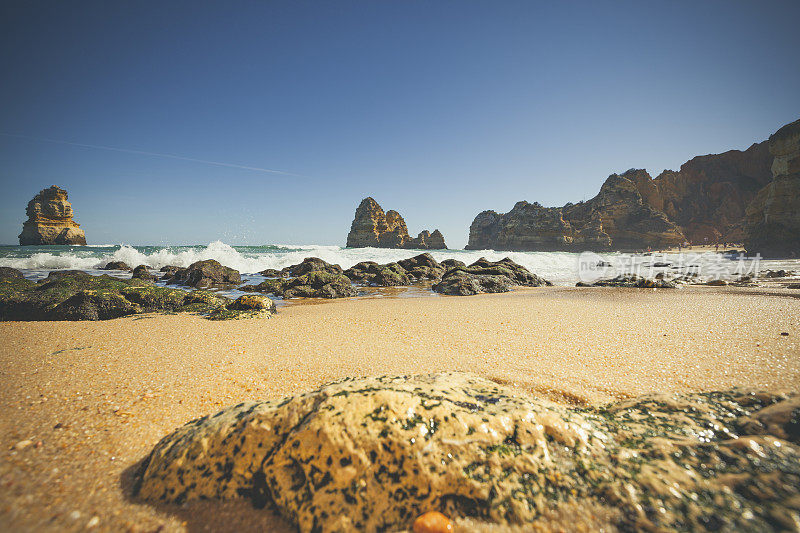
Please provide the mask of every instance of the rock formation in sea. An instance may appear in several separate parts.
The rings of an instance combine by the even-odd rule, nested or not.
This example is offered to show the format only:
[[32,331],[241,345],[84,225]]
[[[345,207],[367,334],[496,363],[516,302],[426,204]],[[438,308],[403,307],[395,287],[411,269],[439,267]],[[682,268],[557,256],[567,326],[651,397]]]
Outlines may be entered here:
[[85,233],[73,219],[73,211],[66,191],[54,185],[41,191],[28,203],[26,211],[28,218],[23,224],[23,229],[18,238],[20,245],[86,245]]
[[397,211],[391,210],[384,212],[380,205],[371,197],[367,197],[361,202],[356,211],[346,243],[347,247],[369,247],[392,248],[421,249],[447,249],[442,233],[437,229],[432,232],[426,230],[419,233],[418,237],[414,238],[410,237],[406,224],[403,218]]
[[769,138],[769,149],[774,159],[772,166],[773,179],[767,186],[760,190],[747,209],[746,218],[746,239],[745,246],[749,254],[759,253],[763,256],[772,257],[800,257],[800,119],[783,127]]
[[246,401],[187,423],[159,441],[134,474],[133,494],[155,504],[248,498],[256,507],[276,509],[302,532],[379,531],[407,530],[417,515],[433,510],[457,519],[468,517],[487,523],[519,525],[521,530],[539,530],[535,521],[548,513],[575,513],[580,509],[604,517],[605,525],[575,529],[591,531],[773,531],[794,529],[800,487],[798,413],[800,396],[740,390],[681,395],[649,395],[626,399],[602,407],[564,406],[473,374],[457,373],[347,378],[301,395],[267,401]]
[[695,243],[740,242],[744,239],[744,211],[760,189],[769,183],[772,158],[765,142],[751,145],[746,151],[733,150],[719,154],[698,156],[683,164],[679,171],[666,170],[654,178],[644,169],[631,169],[620,175],[614,174],[607,179],[597,196],[585,202],[557,207],[544,207],[537,203],[518,202],[510,212],[503,214],[485,210],[475,218],[470,228],[468,249],[487,249],[531,251],[619,250],[669,247],[686,240]]

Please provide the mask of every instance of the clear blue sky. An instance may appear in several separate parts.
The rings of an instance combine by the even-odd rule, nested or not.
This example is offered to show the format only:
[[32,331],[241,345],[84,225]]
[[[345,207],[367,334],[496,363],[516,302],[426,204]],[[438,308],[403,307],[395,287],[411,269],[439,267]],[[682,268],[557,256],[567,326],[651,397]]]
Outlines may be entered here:
[[[675,168],[694,155],[746,148],[800,116],[799,1],[612,2],[456,1],[105,2],[4,0],[0,8],[0,133],[0,153],[0,243],[16,244],[27,202],[39,190],[54,183],[66,188],[89,243],[171,244],[206,243],[219,238],[230,244],[297,243],[344,244],[355,207],[367,194],[404,215],[411,232],[440,227],[450,247],[464,247],[471,219],[483,209],[508,210],[521,198],[553,206],[594,196],[607,174],[643,166],[654,176],[665,168]],[[43,141],[43,138],[284,171],[292,175]]]

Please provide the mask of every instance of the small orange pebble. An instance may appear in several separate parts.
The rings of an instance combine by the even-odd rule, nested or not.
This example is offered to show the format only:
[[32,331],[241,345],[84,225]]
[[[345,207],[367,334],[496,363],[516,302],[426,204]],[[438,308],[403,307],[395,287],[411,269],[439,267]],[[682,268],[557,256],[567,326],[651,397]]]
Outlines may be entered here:
[[414,533],[450,533],[454,530],[451,521],[442,513],[434,511],[429,511],[419,516],[414,522],[412,527]]

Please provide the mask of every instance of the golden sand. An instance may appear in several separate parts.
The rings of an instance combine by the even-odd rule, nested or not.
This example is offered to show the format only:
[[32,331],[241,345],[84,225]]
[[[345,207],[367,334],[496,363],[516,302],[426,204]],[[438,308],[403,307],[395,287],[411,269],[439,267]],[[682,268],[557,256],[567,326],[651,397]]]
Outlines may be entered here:
[[274,319],[213,322],[187,315],[152,315],[99,322],[0,322],[0,530],[68,530],[195,531],[290,530],[287,524],[268,510],[253,510],[247,502],[209,502],[157,507],[129,499],[131,472],[159,439],[186,421],[247,399],[276,398],[305,391],[344,376],[466,370],[555,400],[595,404],[648,392],[691,392],[741,386],[774,390],[800,389],[800,301],[791,292],[697,287],[678,290],[586,289],[556,287],[513,291],[509,294],[467,297],[367,298],[282,307]]

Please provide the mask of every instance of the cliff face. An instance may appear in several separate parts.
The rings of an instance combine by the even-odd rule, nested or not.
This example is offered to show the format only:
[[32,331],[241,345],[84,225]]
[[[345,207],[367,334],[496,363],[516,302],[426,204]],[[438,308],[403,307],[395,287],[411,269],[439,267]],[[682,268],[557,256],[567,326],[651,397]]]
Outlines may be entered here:
[[385,212],[373,198],[369,197],[363,200],[356,210],[347,239],[346,247],[370,247],[393,248],[422,249],[445,249],[446,247],[443,236],[438,229],[431,232],[424,230],[415,238],[410,237],[404,218],[397,211],[391,210]]
[[645,171],[633,170],[621,175],[614,174],[607,179],[597,196],[589,201],[557,207],[544,207],[537,203],[518,202],[509,213],[499,214],[493,211],[484,211],[476,217],[471,226],[468,249],[486,249],[532,251],[566,251],[632,249],[673,246],[686,240],[680,230],[661,212],[646,204],[636,182],[651,183],[652,179]]
[[533,251],[567,251],[660,248],[674,246],[686,240],[696,243],[744,240],[745,210],[760,189],[770,182],[772,157],[767,141],[753,145],[745,151],[732,150],[721,154],[698,156],[683,164],[679,171],[664,171],[654,179],[643,169],[632,169],[620,175],[614,174],[607,179],[597,196],[587,202],[547,208],[535,203],[519,202],[506,214],[485,210],[475,218],[470,228],[468,249],[487,249]]
[[772,177],[770,170],[772,158],[766,141],[753,145],[745,151],[734,150],[714,155],[698,156],[683,164],[678,172],[665,171],[653,180],[658,198],[654,207],[661,210],[674,222],[681,227],[689,240],[696,243],[723,241],[741,242],[744,237],[744,220],[746,208],[758,191],[769,183]]
[[86,245],[85,232],[72,220],[73,212],[71,205],[67,200],[68,196],[66,191],[56,186],[51,186],[50,188],[42,190],[28,203],[26,211],[29,220],[24,222],[22,232],[19,236],[20,245]]
[[772,182],[759,191],[752,203],[747,207],[745,223],[746,240],[745,245],[749,253],[770,257],[800,257],[800,119],[783,127],[769,138],[769,149],[774,159],[771,169],[773,176]]

